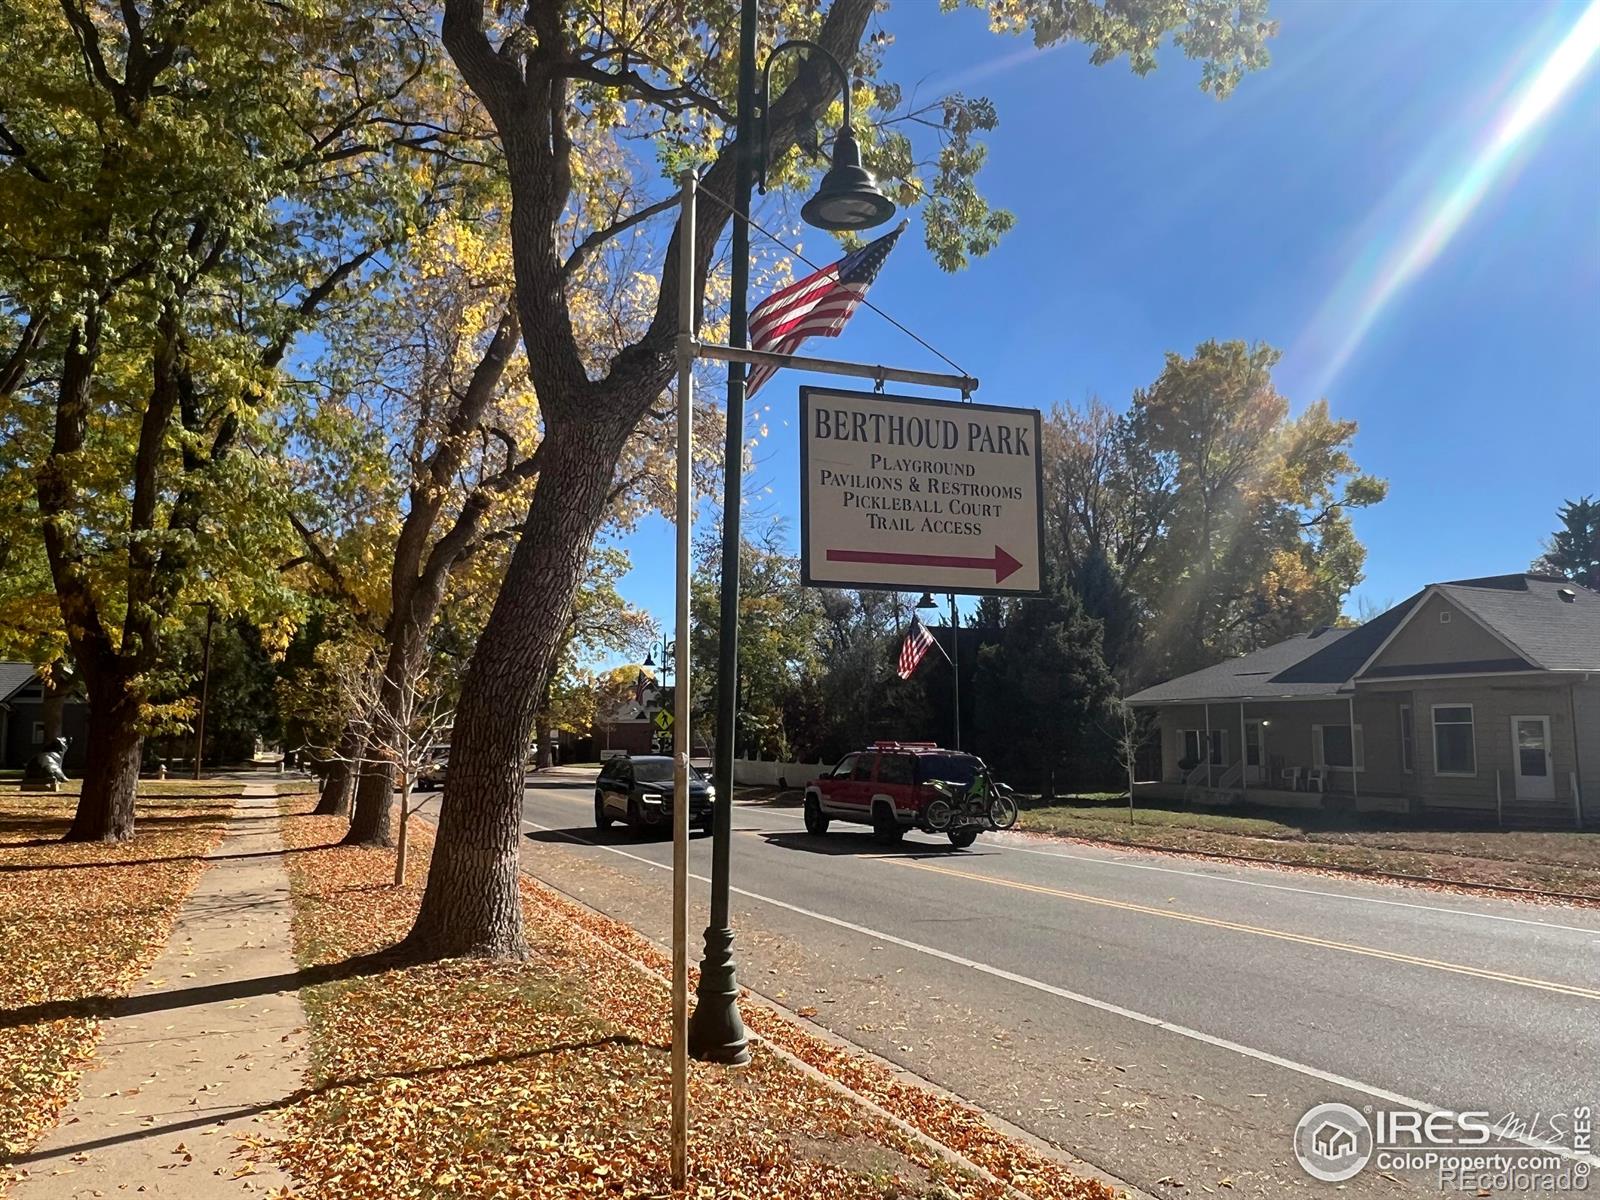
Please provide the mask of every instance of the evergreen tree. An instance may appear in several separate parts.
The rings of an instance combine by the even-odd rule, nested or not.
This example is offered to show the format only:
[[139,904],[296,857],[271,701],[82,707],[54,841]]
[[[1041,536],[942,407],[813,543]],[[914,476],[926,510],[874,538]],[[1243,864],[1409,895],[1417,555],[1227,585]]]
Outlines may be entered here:
[[1586,496],[1561,505],[1557,513],[1563,527],[1555,532],[1547,542],[1544,555],[1533,564],[1534,570],[1563,576],[1592,589],[1600,589],[1600,505],[1592,497]]
[[997,640],[980,647],[974,678],[974,748],[999,771],[1021,786],[1036,786],[1048,793],[1065,781],[1077,786],[1099,782],[1113,756],[1108,753],[1103,725],[1117,687],[1102,655],[1102,624],[1088,615],[1079,596],[1057,572],[1041,598],[1015,603]]

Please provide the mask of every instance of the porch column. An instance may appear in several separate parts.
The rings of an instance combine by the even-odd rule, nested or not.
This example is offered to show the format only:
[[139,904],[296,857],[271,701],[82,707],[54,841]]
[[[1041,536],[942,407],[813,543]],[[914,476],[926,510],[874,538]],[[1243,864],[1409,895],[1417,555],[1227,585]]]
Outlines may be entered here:
[[1211,726],[1209,711],[1209,701],[1205,705],[1205,715],[1206,735],[1203,753],[1204,760],[1207,766],[1207,786],[1209,790],[1213,785]]
[[1243,796],[1247,801],[1248,787],[1248,743],[1245,716],[1245,703],[1241,701],[1239,707],[1241,738],[1240,737],[1241,773],[1240,781]]
[[1349,728],[1351,740],[1352,766],[1351,770],[1353,799],[1359,802],[1359,781],[1357,767],[1358,763],[1354,695],[1353,690],[1348,700],[1349,722]]

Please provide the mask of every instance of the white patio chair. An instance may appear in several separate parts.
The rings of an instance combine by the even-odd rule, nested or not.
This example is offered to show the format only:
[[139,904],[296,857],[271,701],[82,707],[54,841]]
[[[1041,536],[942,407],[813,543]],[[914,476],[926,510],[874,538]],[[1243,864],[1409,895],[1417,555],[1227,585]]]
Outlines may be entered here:
[[1306,791],[1314,790],[1319,793],[1324,793],[1328,772],[1323,768],[1311,768],[1306,773]]

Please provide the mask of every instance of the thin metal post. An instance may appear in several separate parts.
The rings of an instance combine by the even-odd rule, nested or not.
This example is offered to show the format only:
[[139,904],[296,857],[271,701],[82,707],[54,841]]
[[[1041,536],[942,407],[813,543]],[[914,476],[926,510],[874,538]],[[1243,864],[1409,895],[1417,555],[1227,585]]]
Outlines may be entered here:
[[951,662],[954,681],[954,744],[952,748],[957,750],[961,749],[961,720],[959,658],[959,628],[955,594],[951,593],[949,597],[951,610],[952,646]]
[[1351,741],[1351,769],[1352,795],[1354,801],[1358,804],[1359,800],[1359,765],[1357,741],[1357,730],[1355,718],[1354,699],[1353,691],[1348,700],[1349,724],[1349,733]]
[[1244,801],[1248,802],[1248,732],[1245,714],[1245,705],[1242,700],[1239,707],[1241,727],[1241,743],[1240,747],[1241,759],[1241,767],[1240,782]]
[[206,630],[203,655],[203,667],[202,692],[196,730],[196,740],[195,757],[192,776],[194,780],[200,780],[205,740],[205,731],[209,694],[209,679],[211,663],[212,635],[215,616],[215,605],[208,605]]
[[1207,788],[1209,792],[1213,787],[1213,774],[1212,765],[1213,759],[1209,703],[1205,704],[1206,741],[1203,753],[1207,768]]
[[[696,176],[692,168],[683,172],[679,235],[680,243],[676,505],[676,680],[673,729],[674,755],[672,916],[671,1175],[674,1189],[687,1188],[688,1074],[687,925],[688,837],[690,809],[690,565],[693,499],[692,458],[693,352],[695,281]],[[662,673],[666,675],[666,646],[663,638]]]
[[887,381],[945,388],[962,392],[964,397],[979,389],[979,380],[968,376],[860,363],[697,342],[695,352],[698,357],[757,366],[762,365],[869,379],[879,383]]
[[[710,908],[694,1013],[689,1026],[689,1052],[698,1060],[742,1066],[750,1061],[746,1033],[737,1008],[738,993],[729,910],[731,823],[737,707],[739,601],[741,550],[742,467],[744,444],[745,366],[733,361],[728,370],[716,708],[714,782],[717,793],[714,811]],[[737,350],[745,347],[748,336],[748,294],[750,261],[749,210],[754,183],[756,0],[741,0],[740,49],[736,163],[731,240],[731,288],[729,308],[729,345]]]

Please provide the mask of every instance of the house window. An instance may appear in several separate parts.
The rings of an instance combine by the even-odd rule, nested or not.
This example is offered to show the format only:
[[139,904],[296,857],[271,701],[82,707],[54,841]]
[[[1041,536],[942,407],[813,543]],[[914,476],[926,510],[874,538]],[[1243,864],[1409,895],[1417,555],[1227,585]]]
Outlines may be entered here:
[[1412,706],[1403,704],[1399,709],[1400,717],[1400,741],[1402,765],[1403,771],[1409,773],[1414,772],[1414,732],[1412,718]]
[[[1183,743],[1183,761],[1199,764],[1202,760],[1200,747],[1205,743],[1206,730],[1188,729],[1182,731]],[[1210,762],[1215,765],[1226,765],[1226,730],[1213,728],[1210,732]]]
[[33,745],[43,745],[45,738],[45,725],[41,722],[33,722],[31,739]]
[[1362,728],[1358,723],[1352,728],[1349,724],[1331,725],[1313,725],[1313,763],[1316,768],[1364,771],[1364,740]]
[[1473,707],[1469,705],[1437,705],[1432,708],[1435,759],[1434,766],[1435,774],[1472,776],[1476,774],[1473,716]]

